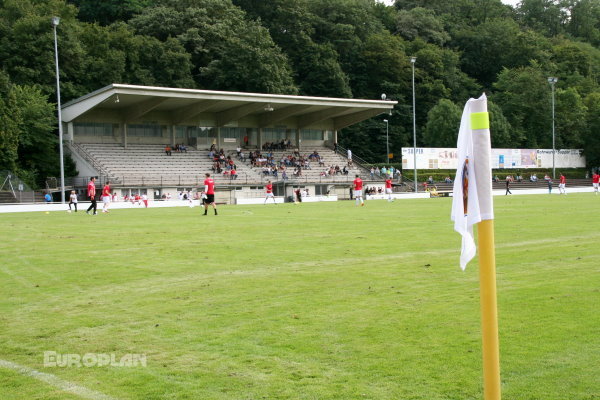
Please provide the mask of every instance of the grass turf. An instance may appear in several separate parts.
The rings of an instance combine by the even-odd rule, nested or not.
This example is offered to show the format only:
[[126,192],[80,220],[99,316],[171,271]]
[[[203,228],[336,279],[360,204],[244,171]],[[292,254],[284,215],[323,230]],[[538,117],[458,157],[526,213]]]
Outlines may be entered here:
[[[108,215],[53,213],[2,214],[0,221],[0,358],[60,377],[65,380],[119,399],[474,399],[482,398],[479,300],[477,262],[472,262],[463,274],[458,267],[460,240],[449,220],[450,198],[427,200],[373,201],[358,209],[352,202],[220,207],[219,216],[201,216],[198,208],[115,210]],[[588,400],[600,398],[597,372],[600,365],[598,258],[597,198],[589,193],[564,196],[521,196],[495,197],[499,316],[503,397],[509,400]],[[147,367],[44,368],[43,351],[55,351],[62,354],[113,353],[118,357],[131,353],[146,354]],[[0,367],[0,399],[69,399],[78,397],[27,376]]]

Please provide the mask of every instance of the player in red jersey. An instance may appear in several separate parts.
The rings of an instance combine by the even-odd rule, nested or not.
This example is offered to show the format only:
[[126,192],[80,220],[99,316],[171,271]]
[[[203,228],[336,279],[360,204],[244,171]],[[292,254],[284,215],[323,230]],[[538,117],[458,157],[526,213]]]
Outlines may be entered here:
[[600,174],[598,174],[597,172],[593,174],[592,179],[593,186],[595,194],[596,194],[597,196],[600,183]]
[[97,215],[97,206],[95,197],[96,193],[95,182],[96,177],[92,177],[89,182],[87,188],[87,195],[89,199],[90,197],[91,203],[91,204],[85,213],[89,214],[90,210],[94,209],[93,210],[93,215]]
[[362,192],[363,182],[357,173],[353,182],[354,192],[354,196],[356,200],[356,205],[358,205],[360,200],[360,202],[361,206],[364,206],[364,202]]
[[565,176],[561,173],[560,178],[560,182],[558,186],[559,190],[559,194],[567,194],[565,189],[566,185],[566,180]]
[[275,205],[276,203],[277,205],[273,192],[273,186],[270,180],[266,183],[268,184],[265,186],[266,191],[266,195],[264,203],[265,205],[269,198],[272,198]]
[[108,208],[111,201],[111,194],[110,181],[106,181],[106,182],[103,188],[101,197],[103,202],[103,208],[102,212],[105,213],[109,213]]
[[388,196],[388,202],[390,202],[394,201],[392,198],[392,180],[388,175],[388,177],[385,181],[385,192]]
[[204,181],[204,194],[207,196],[204,200],[204,205],[205,211],[203,215],[207,215],[208,206],[211,204],[214,210],[214,214],[217,215],[217,210],[214,198],[215,193],[214,188],[215,183],[213,179],[211,178],[209,173],[205,173],[206,178]]

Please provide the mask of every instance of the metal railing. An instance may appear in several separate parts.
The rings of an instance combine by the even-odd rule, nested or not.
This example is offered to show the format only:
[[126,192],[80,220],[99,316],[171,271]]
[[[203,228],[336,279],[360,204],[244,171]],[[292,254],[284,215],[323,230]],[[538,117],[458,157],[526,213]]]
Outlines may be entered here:
[[97,162],[91,153],[87,151],[84,147],[76,143],[70,143],[67,148],[71,151],[75,151],[96,170],[102,175],[107,176],[111,176],[113,180],[116,180],[109,171],[104,168],[101,164]]
[[[352,156],[352,163],[364,171],[362,172],[365,173],[370,174],[370,169],[369,165],[373,165],[360,157],[355,155],[353,151]],[[337,154],[347,159],[347,151],[349,150],[339,145],[338,144],[336,148],[332,146],[331,149]],[[384,180],[382,178],[378,180]]]

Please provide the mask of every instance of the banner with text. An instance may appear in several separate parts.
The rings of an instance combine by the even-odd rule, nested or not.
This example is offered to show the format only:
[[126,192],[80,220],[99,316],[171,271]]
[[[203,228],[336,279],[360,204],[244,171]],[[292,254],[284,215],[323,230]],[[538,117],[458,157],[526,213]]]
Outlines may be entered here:
[[[553,168],[553,149],[491,149],[491,166],[495,169]],[[457,148],[416,148],[416,155],[417,169],[457,169]],[[580,149],[565,149],[563,150],[556,150],[554,156],[554,166],[557,168],[580,168],[585,167],[585,157]],[[414,153],[413,148],[402,148],[402,163],[403,169],[414,169]]]

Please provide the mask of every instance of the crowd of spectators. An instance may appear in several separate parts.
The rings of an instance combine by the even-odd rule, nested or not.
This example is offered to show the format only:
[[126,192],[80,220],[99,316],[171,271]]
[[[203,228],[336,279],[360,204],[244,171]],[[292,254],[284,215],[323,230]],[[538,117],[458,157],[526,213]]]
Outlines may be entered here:
[[392,178],[390,179],[398,178],[402,175],[401,174],[400,170],[396,169],[392,166],[388,167],[383,166],[380,170],[379,168],[373,166],[372,168],[371,166],[370,173],[371,179],[380,178]]
[[183,153],[183,152],[187,153],[187,147],[185,144],[181,143],[182,144],[176,144],[172,146],[168,144],[166,145],[164,149],[165,153],[167,156],[171,156],[173,151],[179,153]]
[[[262,168],[262,175],[276,178],[277,179],[280,175],[283,180],[289,179],[289,173],[293,177],[299,178],[303,176],[304,171],[308,170],[312,170],[315,163],[320,167],[326,167],[326,168],[320,172],[320,177],[332,177],[338,175],[349,175],[349,169],[345,164],[341,169],[339,165],[331,165],[327,167],[324,160],[316,150],[310,154],[302,155],[297,148],[292,152],[288,154],[282,154],[280,158],[276,158],[273,152],[274,147],[273,143],[266,143],[262,151],[259,150],[251,151],[248,156],[251,168]],[[237,152],[239,160],[245,160],[242,149],[238,148]]]
[[277,150],[285,150],[290,148],[292,144],[292,143],[290,139],[281,139],[281,141],[277,142],[267,142],[262,145],[262,150],[270,150],[268,151]]
[[[237,166],[234,160],[230,155],[225,155],[224,149],[217,150],[215,145],[213,144],[209,151],[208,156],[213,162],[212,166],[211,168],[214,174],[223,174],[224,177],[228,177],[229,179],[234,180],[238,178],[237,170]],[[242,152],[240,148],[238,155]]]

